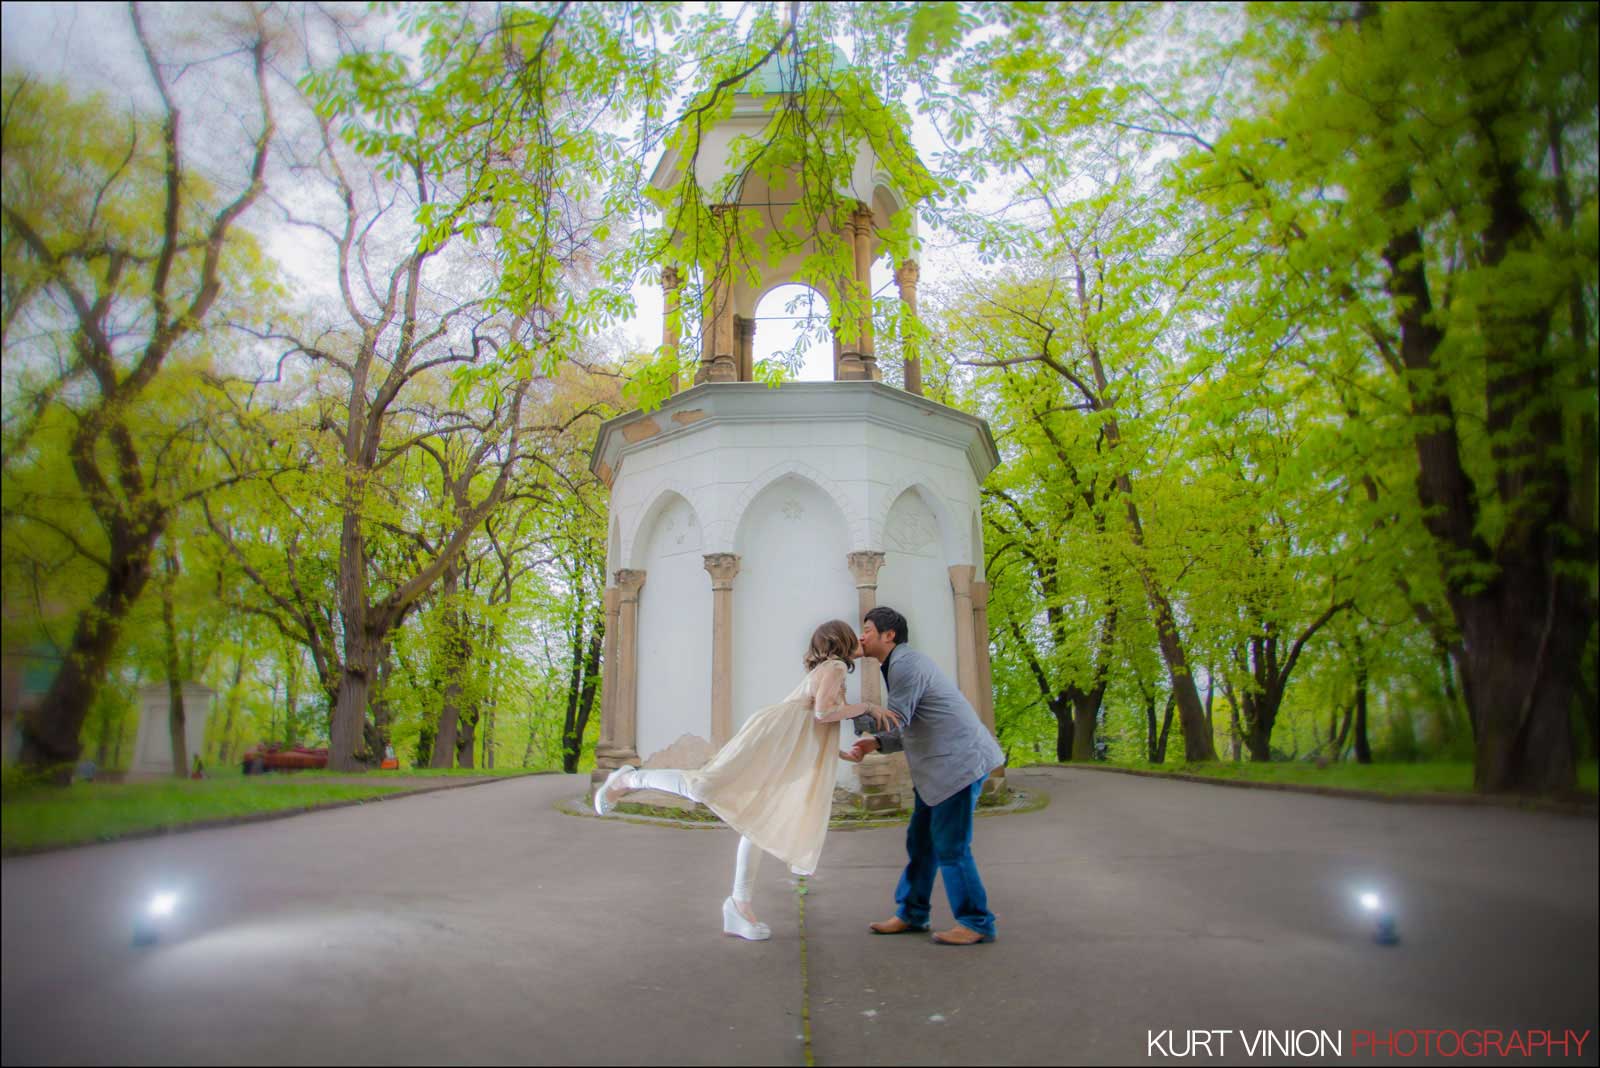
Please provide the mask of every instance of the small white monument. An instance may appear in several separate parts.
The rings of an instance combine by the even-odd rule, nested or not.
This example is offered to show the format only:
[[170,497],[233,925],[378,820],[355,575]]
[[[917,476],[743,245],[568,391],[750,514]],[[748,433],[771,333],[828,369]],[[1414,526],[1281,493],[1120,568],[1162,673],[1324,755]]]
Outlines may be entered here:
[[[133,776],[172,776],[174,772],[170,727],[170,695],[167,682],[144,685],[139,689],[140,719],[129,774]],[[215,691],[201,683],[189,682],[182,686],[185,717],[185,745],[188,766],[192,768],[195,755],[203,752],[206,728],[212,707]]]
[[[984,421],[923,397],[915,346],[904,346],[905,390],[881,382],[869,312],[842,318],[835,308],[835,381],[769,386],[752,381],[755,307],[763,295],[783,283],[819,284],[807,275],[818,235],[770,205],[794,198],[809,179],[798,161],[740,171],[738,183],[721,182],[738,136],[761,137],[776,112],[773,98],[789,91],[784,63],[770,63],[739,89],[731,111],[694,146],[670,145],[651,181],[659,191],[680,189],[688,167],[700,192],[731,188],[730,201],[709,208],[719,226],[767,250],[761,269],[693,258],[689,248],[706,248],[681,236],[665,251],[662,272],[667,310],[662,352],[677,361],[680,268],[700,279],[702,337],[694,388],[674,393],[657,411],[628,413],[603,424],[590,465],[611,490],[602,719],[596,778],[622,763],[696,767],[758,709],[781,699],[803,675],[802,656],[813,628],[834,617],[858,626],[864,612],[882,602],[907,616],[911,641],[954,679],[993,731],[979,487],[1000,458]],[[908,255],[916,234],[914,206],[884,178],[876,150],[864,141],[833,200],[848,210],[832,234],[853,252],[853,270],[832,291],[866,295],[873,262],[899,241],[896,277],[906,318],[915,320],[918,268]],[[883,794],[883,808],[904,804],[905,758],[874,756],[859,766],[841,763],[839,786]],[[849,681],[850,700],[882,700],[877,662],[864,660]]]

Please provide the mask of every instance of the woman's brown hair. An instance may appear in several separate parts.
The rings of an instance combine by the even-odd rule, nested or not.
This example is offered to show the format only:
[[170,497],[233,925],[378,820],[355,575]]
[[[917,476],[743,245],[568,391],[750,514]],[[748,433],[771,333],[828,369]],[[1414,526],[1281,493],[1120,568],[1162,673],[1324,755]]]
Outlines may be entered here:
[[835,619],[822,624],[813,632],[808,649],[803,660],[807,672],[830,659],[837,659],[844,662],[848,671],[854,671],[854,654],[857,643],[857,636],[851,625],[841,620]]

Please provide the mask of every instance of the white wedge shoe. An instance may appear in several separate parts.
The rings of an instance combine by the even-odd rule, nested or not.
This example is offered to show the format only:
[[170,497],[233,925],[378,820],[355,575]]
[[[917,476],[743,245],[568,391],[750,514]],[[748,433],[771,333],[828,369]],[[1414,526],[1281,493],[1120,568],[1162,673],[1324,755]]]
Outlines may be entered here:
[[725,899],[723,906],[724,933],[752,941],[763,941],[771,938],[771,928],[764,923],[750,921],[740,912],[732,896]]
[[596,814],[602,817],[606,816],[613,810],[615,803],[609,796],[609,790],[620,777],[636,770],[632,765],[623,765],[612,772],[595,792],[593,801]]

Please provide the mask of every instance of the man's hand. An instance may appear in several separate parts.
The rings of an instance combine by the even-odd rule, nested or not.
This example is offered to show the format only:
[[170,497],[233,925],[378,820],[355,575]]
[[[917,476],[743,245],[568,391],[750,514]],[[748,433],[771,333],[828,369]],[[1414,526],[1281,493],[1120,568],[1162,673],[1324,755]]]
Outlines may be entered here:
[[902,723],[902,716],[893,710],[875,705],[870,705],[867,712],[872,716],[877,729],[881,731],[891,731]]
[[860,763],[865,756],[880,749],[878,741],[875,737],[868,735],[857,739],[850,750],[840,752],[840,758],[848,762]]
[[847,706],[844,710],[845,714],[843,718],[855,718],[862,715],[871,715],[876,730],[886,732],[894,729],[904,723],[904,717],[894,710],[875,704],[863,702]]

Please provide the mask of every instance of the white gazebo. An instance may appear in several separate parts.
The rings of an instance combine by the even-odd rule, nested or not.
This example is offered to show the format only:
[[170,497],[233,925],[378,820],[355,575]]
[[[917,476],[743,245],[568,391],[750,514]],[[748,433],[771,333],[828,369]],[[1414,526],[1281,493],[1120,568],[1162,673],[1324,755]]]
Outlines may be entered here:
[[[999,458],[982,420],[878,382],[789,383],[777,388],[751,383],[705,384],[676,395],[655,412],[630,412],[603,425],[591,464],[611,488],[605,671],[599,763],[604,770],[625,763],[696,765],[759,708],[784,697],[804,672],[800,660],[814,626],[832,617],[858,624],[865,611],[883,602],[907,616],[911,642],[949,673],[993,730],[979,486]],[[882,697],[875,661],[865,660],[849,685],[852,700]],[[859,790],[850,765],[841,765],[840,785]]]
[[[736,183],[720,180],[740,156],[739,137],[761,138],[795,69],[780,61],[750,76],[759,92],[740,91],[730,110],[694,147],[670,146],[651,180],[659,191],[678,190],[681,219],[712,220],[731,243],[676,236],[661,265],[667,310],[662,355],[679,360],[679,268],[698,274],[702,336],[693,387],[674,394],[657,410],[628,413],[603,424],[590,465],[611,491],[602,720],[595,778],[620,765],[697,767],[758,708],[782,699],[804,673],[800,660],[813,628],[832,617],[858,625],[863,613],[881,602],[907,616],[911,641],[953,677],[993,731],[979,488],[999,458],[984,421],[924,398],[915,347],[903,346],[905,389],[884,385],[876,358],[868,294],[872,262],[899,247],[896,279],[908,318],[916,317],[915,208],[884,178],[876,147],[862,140],[848,174],[821,200],[832,206],[833,229],[801,231],[772,205],[801,197],[806,176],[797,166],[742,166]],[[755,305],[773,287],[796,282],[853,298],[848,319],[834,306],[834,381],[764,385],[752,381]],[[903,756],[840,766],[840,785],[883,807],[899,807],[908,791]],[[852,253],[852,275],[821,285],[806,273],[820,235]],[[850,679],[851,700],[882,698],[878,666],[868,659]],[[684,189],[707,200],[719,190],[730,199],[705,211],[680,209]],[[763,250],[761,270],[730,260],[753,242]]]

